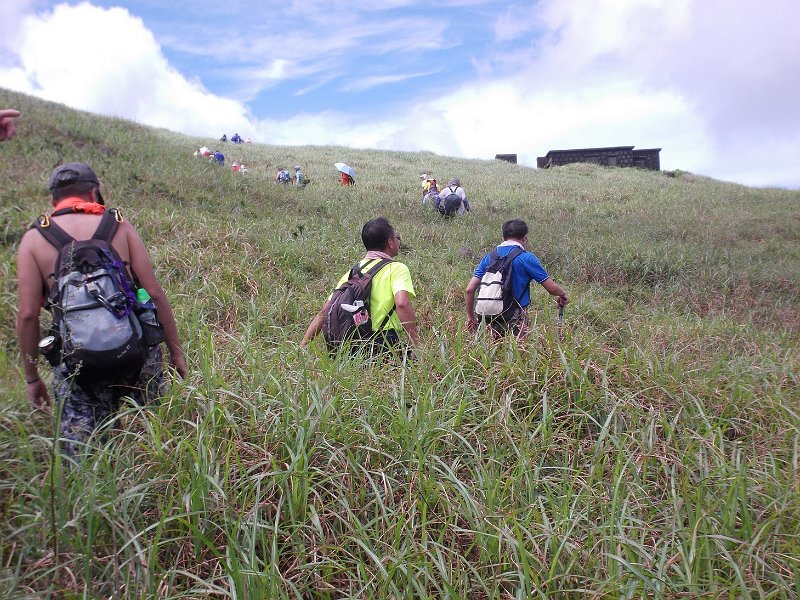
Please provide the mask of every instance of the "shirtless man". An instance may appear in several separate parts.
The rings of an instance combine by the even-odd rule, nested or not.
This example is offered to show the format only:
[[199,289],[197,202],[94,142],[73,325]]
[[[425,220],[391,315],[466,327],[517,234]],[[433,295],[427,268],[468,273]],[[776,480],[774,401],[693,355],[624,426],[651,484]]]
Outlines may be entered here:
[[[165,392],[165,378],[161,345],[150,347],[144,365],[138,373],[105,377],[91,382],[75,377],[63,362],[53,368],[53,391],[55,400],[62,411],[61,430],[66,455],[75,455],[95,429],[105,420],[115,414],[121,397],[130,396],[142,405]],[[41,407],[50,403],[47,387],[40,377],[37,362],[41,306],[53,282],[50,276],[58,254],[56,249],[37,229],[30,229],[22,238],[17,257],[17,268],[19,303],[17,334],[27,385],[27,395],[34,407]],[[53,207],[50,219],[76,240],[86,240],[92,237],[106,209],[96,174],[87,164],[69,163],[55,167],[50,179],[51,202]],[[122,221],[111,241],[112,246],[138,277],[140,285],[147,291],[156,307],[172,365],[181,377],[186,376],[186,365],[172,309],[163,289],[156,278],[148,252],[134,227],[126,221]]]

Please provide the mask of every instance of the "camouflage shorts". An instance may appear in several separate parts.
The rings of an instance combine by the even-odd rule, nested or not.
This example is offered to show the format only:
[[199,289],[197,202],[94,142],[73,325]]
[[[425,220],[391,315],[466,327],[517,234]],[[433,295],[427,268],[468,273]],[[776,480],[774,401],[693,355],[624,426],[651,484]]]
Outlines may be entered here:
[[140,372],[121,378],[97,380],[88,383],[73,375],[62,365],[54,368],[53,388],[55,403],[62,408],[61,425],[61,440],[64,453],[69,456],[74,456],[80,452],[93,432],[116,414],[122,397],[129,396],[139,405],[147,405],[165,393],[166,387],[162,349],[159,345],[149,349],[147,358]]

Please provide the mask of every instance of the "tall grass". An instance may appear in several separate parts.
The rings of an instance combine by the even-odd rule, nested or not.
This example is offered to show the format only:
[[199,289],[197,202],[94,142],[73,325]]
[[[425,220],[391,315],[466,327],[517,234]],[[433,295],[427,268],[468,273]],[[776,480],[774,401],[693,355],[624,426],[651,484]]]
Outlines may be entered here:
[[[576,165],[541,171],[490,161],[471,161],[435,155],[326,147],[226,146],[226,157],[249,165],[243,175],[192,158],[194,146],[219,144],[82,113],[1,90],[0,104],[22,109],[18,138],[0,146],[2,244],[0,248],[0,371],[4,382],[0,407],[0,589],[5,597],[309,598],[796,597],[800,594],[800,408],[798,400],[798,191],[747,188],[695,176]],[[13,329],[16,307],[13,257],[25,226],[47,207],[46,177],[58,159],[87,161],[100,173],[109,205],[120,206],[144,237],[176,313],[192,371],[186,381],[176,381],[157,407],[126,406],[80,464],[69,464],[54,452],[54,415],[27,406]],[[305,326],[337,279],[362,252],[358,236],[362,222],[382,213],[404,237],[401,257],[414,274],[423,345],[416,362],[383,364],[329,357],[320,345],[298,349]],[[477,258],[498,242],[500,223],[515,216],[531,224],[531,246],[570,295],[563,343],[557,337],[555,307],[541,290],[533,290],[534,337],[522,346],[509,339],[495,345],[464,330],[463,289]],[[476,211],[454,221],[441,221],[420,205],[417,175],[461,178]],[[312,183],[303,191],[272,184],[275,167],[301,164]],[[341,159],[357,168],[357,187],[341,189],[332,163]]]

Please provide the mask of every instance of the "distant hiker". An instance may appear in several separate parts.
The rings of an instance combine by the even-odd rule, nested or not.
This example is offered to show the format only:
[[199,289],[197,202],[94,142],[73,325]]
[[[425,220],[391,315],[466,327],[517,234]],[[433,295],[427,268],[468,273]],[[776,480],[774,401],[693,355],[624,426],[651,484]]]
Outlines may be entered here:
[[427,178],[426,175],[426,179],[423,183],[422,200],[425,203],[429,202],[433,205],[436,201],[439,193],[438,185],[436,179],[432,178]]
[[355,185],[355,170],[348,165],[342,162],[335,162],[334,165],[341,174],[341,184],[343,187]]
[[217,165],[224,165],[225,161],[225,157],[224,156],[221,152],[217,151],[215,151],[213,155],[214,160]]
[[306,182],[305,181],[304,175],[299,165],[294,166],[295,176],[295,185],[300,188],[304,187]]
[[[361,237],[367,252],[339,281],[334,291],[311,322],[301,342],[303,348],[318,334],[323,333],[329,348],[334,351],[345,341],[352,339],[354,348],[359,349],[366,346],[370,353],[381,352],[397,347],[406,349],[401,337],[404,330],[412,349],[418,346],[418,334],[415,313],[412,303],[415,293],[409,270],[405,264],[392,260],[399,254],[401,239],[386,218],[378,217],[367,222],[362,228]],[[369,295],[356,300],[358,290],[364,290],[369,277]],[[353,303],[342,302],[348,298],[353,299]]]
[[446,216],[452,216],[456,214],[462,214],[471,210],[465,191],[460,185],[460,181],[458,177],[454,177],[449,181],[447,186],[440,191],[434,203],[435,208],[442,214]]
[[223,134],[219,141],[222,142],[227,142],[227,135],[225,134]]
[[439,191],[437,182],[435,178],[427,178],[423,185],[423,195],[427,195],[431,193],[438,193]]
[[564,290],[550,278],[535,254],[526,250],[528,227],[524,221],[515,218],[504,223],[502,227],[503,242],[493,251],[485,255],[476,268],[465,291],[465,300],[468,330],[475,332],[479,320],[485,320],[496,336],[510,331],[521,340],[529,333],[529,321],[527,310],[530,300],[530,282],[535,281],[543,286],[546,291],[556,297],[559,308],[570,302]]
[[231,167],[231,170],[237,172],[240,170],[240,165],[236,162],[234,162]]
[[231,142],[235,144],[239,144],[244,142],[237,132],[231,138]]
[[[65,453],[72,456],[78,453],[94,430],[114,415],[123,396],[129,396],[140,405],[150,402],[166,391],[161,340],[166,342],[172,365],[181,377],[186,376],[186,366],[172,309],[164,291],[156,278],[148,252],[134,227],[124,220],[118,210],[106,209],[96,174],[87,164],[69,163],[55,168],[50,178],[52,213],[41,216],[21,240],[17,256],[18,300],[17,335],[27,386],[27,395],[35,408],[49,404],[50,398],[36,364],[41,351],[53,366],[53,393],[57,408],[62,412],[60,424]],[[53,315],[51,334],[40,341],[40,311],[46,295],[49,299],[48,306]]]
[[239,168],[239,172],[243,173],[247,173],[249,171],[247,167],[242,163]]
[[252,139],[249,137],[248,137],[245,139],[245,143],[248,144],[252,143]]
[[14,137],[15,131],[15,124],[14,119],[18,118],[21,114],[20,112],[14,109],[0,109],[0,141],[5,141],[10,140]]
[[291,176],[288,171],[284,168],[279,168],[276,174],[275,181],[282,184],[287,185],[291,184],[292,182]]

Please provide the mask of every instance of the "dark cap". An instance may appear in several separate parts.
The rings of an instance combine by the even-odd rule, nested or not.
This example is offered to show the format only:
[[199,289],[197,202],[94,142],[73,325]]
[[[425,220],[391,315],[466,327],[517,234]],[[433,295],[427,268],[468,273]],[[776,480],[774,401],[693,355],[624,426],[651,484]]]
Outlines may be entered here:
[[49,183],[49,188],[51,191],[64,186],[80,182],[90,182],[99,186],[99,179],[93,170],[87,165],[83,163],[67,163],[57,166],[52,172]]

